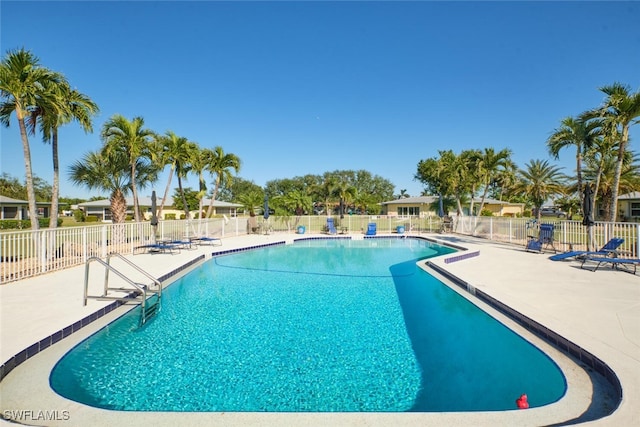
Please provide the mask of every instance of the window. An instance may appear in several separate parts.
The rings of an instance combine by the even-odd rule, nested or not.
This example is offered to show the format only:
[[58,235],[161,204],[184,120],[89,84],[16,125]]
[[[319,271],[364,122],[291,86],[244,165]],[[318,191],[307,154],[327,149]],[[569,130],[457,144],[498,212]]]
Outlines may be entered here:
[[631,205],[631,216],[634,217],[640,217],[640,202],[632,202]]
[[408,206],[410,207],[399,207],[397,208],[398,216],[419,216],[420,212],[420,208],[418,207],[414,207]]

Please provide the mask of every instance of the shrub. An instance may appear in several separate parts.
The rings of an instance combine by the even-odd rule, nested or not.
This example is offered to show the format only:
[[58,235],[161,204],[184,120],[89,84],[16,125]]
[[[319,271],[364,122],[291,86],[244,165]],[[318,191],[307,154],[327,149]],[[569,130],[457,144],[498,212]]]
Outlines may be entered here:
[[99,217],[94,215],[87,215],[85,219],[86,222],[99,222]]
[[479,214],[482,216],[488,217],[493,216],[493,212],[488,209],[482,209],[481,213]]
[[166,214],[165,216],[165,220],[175,220],[176,218],[176,214],[174,213],[169,213],[171,214]]
[[85,222],[85,215],[84,211],[80,209],[77,209],[73,211],[73,216],[76,222]]

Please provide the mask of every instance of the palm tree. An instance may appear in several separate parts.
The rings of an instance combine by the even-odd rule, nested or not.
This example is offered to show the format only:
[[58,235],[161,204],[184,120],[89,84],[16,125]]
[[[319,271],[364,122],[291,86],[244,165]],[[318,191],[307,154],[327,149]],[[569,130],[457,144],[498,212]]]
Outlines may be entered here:
[[497,152],[492,148],[485,148],[479,159],[479,175],[484,189],[478,214],[479,216],[483,208],[487,194],[489,191],[491,183],[500,173],[508,168],[511,156],[511,150],[507,149],[503,149]]
[[617,202],[622,171],[629,138],[629,127],[640,122],[640,91],[632,93],[630,87],[617,82],[611,85],[599,89],[608,96],[600,108],[590,111],[584,114],[585,118],[595,118],[599,117],[603,118],[605,122],[609,123],[619,131],[621,137],[619,142],[613,186],[611,194],[611,203],[612,207],[608,221],[615,222],[617,217]]
[[549,164],[548,161],[536,160],[532,160],[526,165],[526,169],[519,170],[519,180],[515,186],[515,190],[526,196],[533,205],[537,212],[537,219],[540,220],[540,208],[549,197],[556,194],[561,194],[563,190],[563,176],[560,171],[561,168]]
[[561,121],[561,127],[556,129],[548,139],[546,144],[550,154],[554,156],[556,160],[559,159],[559,153],[564,147],[575,146],[576,152],[576,167],[577,189],[581,205],[584,199],[582,180],[582,172],[583,154],[590,149],[598,135],[597,126],[593,122],[567,117]]
[[[344,179],[337,182],[334,190],[336,197],[338,197],[340,205],[344,208],[347,204],[354,200],[357,194],[357,189],[346,180]],[[342,218],[344,214],[344,209],[340,213]]]
[[124,223],[126,219],[127,205],[125,197],[132,188],[130,178],[128,158],[122,152],[102,150],[98,152],[92,152],[85,154],[82,160],[77,161],[69,167],[69,177],[72,183],[80,186],[84,186],[90,190],[106,191],[110,193],[110,207],[114,223]]
[[185,214],[185,219],[190,220],[190,211],[186,200],[185,193],[182,182],[182,179],[187,177],[188,173],[192,171],[192,163],[200,151],[199,147],[196,142],[186,141],[183,146],[183,152],[176,158],[175,171],[178,181],[178,185],[179,191],[182,201]]
[[198,189],[197,196],[199,203],[198,218],[202,219],[203,209],[203,199],[207,191],[206,181],[204,175],[205,170],[213,157],[213,151],[209,149],[206,148],[202,149],[198,149],[198,151],[193,153],[194,154],[191,159],[191,165],[192,171],[198,175],[199,188]]
[[54,173],[53,178],[51,214],[49,228],[57,228],[59,189],[59,167],[58,144],[58,128],[73,121],[78,122],[86,132],[93,132],[91,119],[99,110],[97,104],[85,95],[72,88],[63,76],[59,76],[56,82],[47,84],[48,95],[41,104],[33,108],[27,124],[33,134],[37,122],[40,121],[40,129],[45,143],[50,142],[52,146],[53,168]]
[[[607,156],[604,160],[590,168],[588,162],[585,171],[585,177],[593,179],[593,181],[598,183],[596,190],[598,194],[601,194],[601,205],[604,217],[609,218],[613,208],[611,195],[613,191],[614,185],[617,160],[615,156]],[[636,190],[640,187],[640,156],[636,155],[630,151],[626,151],[622,172],[619,183],[619,190],[624,193]],[[595,196],[594,201],[593,212],[598,212],[595,209]]]
[[168,130],[164,135],[157,137],[155,144],[156,148],[151,151],[152,160],[160,169],[167,165],[170,165],[170,171],[165,189],[157,215],[160,219],[170,190],[172,179],[176,171],[176,166],[180,163],[187,163],[190,156],[186,148],[189,143],[187,138],[177,136],[173,131]]
[[47,93],[45,89],[51,82],[55,82],[59,75],[41,66],[38,58],[30,52],[24,49],[9,51],[0,63],[0,121],[4,126],[9,127],[11,114],[15,112],[19,127],[23,147],[28,203],[32,230],[38,230],[36,199],[34,187],[30,148],[25,120],[36,105],[43,103],[42,99]]
[[248,212],[251,217],[255,216],[255,212],[256,208],[261,206],[263,202],[264,198],[264,192],[256,190],[252,190],[242,194],[237,197],[237,202],[243,205],[245,212]]
[[131,176],[131,185],[134,202],[134,214],[136,223],[141,221],[138,198],[136,176],[136,164],[142,158],[152,159],[149,149],[157,136],[150,130],[144,128],[144,119],[141,117],[135,117],[131,120],[126,119],[124,116],[117,114],[104,123],[101,133],[101,136],[105,144],[104,148],[111,156],[113,152],[120,151],[124,152],[129,160],[129,169]]
[[216,146],[211,153],[207,167],[207,170],[213,175],[215,175],[214,186],[206,216],[211,217],[213,210],[213,204],[217,196],[221,183],[230,184],[232,177],[231,170],[235,171],[235,173],[239,173],[241,166],[241,161],[239,157],[231,153],[225,153],[221,146]]

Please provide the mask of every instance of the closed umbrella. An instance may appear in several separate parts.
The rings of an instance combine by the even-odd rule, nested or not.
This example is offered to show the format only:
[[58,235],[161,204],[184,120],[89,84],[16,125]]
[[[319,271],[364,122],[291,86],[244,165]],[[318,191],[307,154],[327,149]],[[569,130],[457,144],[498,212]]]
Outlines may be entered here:
[[154,244],[156,239],[158,222],[157,213],[157,201],[156,192],[152,190],[151,201],[151,209],[152,215],[150,223],[153,228],[153,232]]
[[583,201],[583,219],[582,224],[587,227],[587,250],[593,250],[592,247],[594,246],[593,237],[593,227],[594,223],[593,214],[593,192],[589,183],[587,183],[584,188]]
[[269,196],[265,195],[264,200],[264,204],[263,211],[264,209],[263,215],[264,220],[265,218],[265,234],[268,234],[268,228],[269,208],[268,197]]

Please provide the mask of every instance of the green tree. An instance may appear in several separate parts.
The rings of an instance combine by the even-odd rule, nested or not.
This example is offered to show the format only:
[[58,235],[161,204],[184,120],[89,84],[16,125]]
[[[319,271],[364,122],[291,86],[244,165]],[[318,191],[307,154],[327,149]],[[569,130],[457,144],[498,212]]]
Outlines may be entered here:
[[115,224],[124,223],[126,219],[127,205],[125,197],[129,192],[131,188],[131,176],[129,172],[129,159],[122,151],[110,151],[102,150],[97,152],[90,152],[84,155],[82,159],[73,163],[69,168],[69,179],[76,185],[85,187],[90,190],[104,191],[109,193],[110,205],[113,221]]
[[116,114],[104,123],[101,133],[101,137],[104,143],[104,150],[107,151],[109,156],[116,155],[115,152],[123,152],[129,160],[129,169],[131,185],[134,203],[134,216],[136,222],[140,222],[141,218],[139,208],[138,193],[137,189],[136,166],[139,161],[151,160],[152,157],[149,150],[156,138],[155,133],[149,129],[144,128],[144,119],[141,117],[134,117],[131,121],[121,115]]
[[629,86],[617,82],[611,85],[599,88],[607,97],[601,107],[590,111],[584,114],[584,118],[589,119],[600,118],[604,119],[605,129],[611,131],[619,132],[620,138],[618,149],[614,179],[612,186],[611,197],[611,211],[608,220],[614,222],[617,217],[617,203],[621,178],[625,156],[629,140],[629,128],[639,122],[640,112],[640,90],[632,94]]
[[567,117],[561,121],[561,126],[555,130],[547,140],[546,144],[550,154],[559,160],[559,154],[562,149],[568,147],[575,147],[576,153],[576,167],[577,189],[580,205],[584,198],[582,181],[583,181],[582,173],[583,155],[593,146],[598,135],[597,127],[594,123],[571,117]]
[[168,197],[173,176],[177,174],[177,169],[188,164],[192,156],[190,152],[192,146],[188,139],[177,135],[172,131],[168,130],[164,135],[158,137],[154,144],[156,148],[151,153],[152,160],[160,169],[170,165],[170,170],[164,192],[158,212],[158,217],[162,217],[162,213]]
[[189,187],[183,188],[179,187],[174,189],[173,200],[174,198],[174,207],[177,209],[182,209],[185,213],[185,218],[190,220],[190,211],[198,209],[199,205],[198,192]]
[[10,50],[0,63],[0,121],[4,126],[9,127],[11,114],[15,113],[19,128],[23,148],[28,204],[32,230],[38,230],[36,198],[34,190],[31,157],[27,128],[25,120],[29,115],[32,108],[43,103],[43,98],[47,95],[46,88],[49,84],[54,84],[59,75],[41,66],[38,58],[26,49]]
[[560,172],[561,168],[550,164],[545,160],[532,160],[524,166],[527,168],[519,170],[519,180],[515,187],[516,190],[527,197],[528,201],[532,204],[536,211],[538,222],[540,219],[540,208],[548,198],[554,195],[562,194],[563,188],[563,181],[564,175]]
[[0,177],[0,194],[7,197],[22,200],[27,198],[27,194],[26,187],[22,185],[19,179],[15,177],[13,177],[4,171]]
[[484,188],[478,215],[482,212],[487,194],[488,194],[492,181],[499,176],[501,172],[506,171],[511,160],[511,150],[507,149],[503,149],[497,152],[492,148],[485,148],[479,159],[479,173],[480,181]]
[[211,152],[206,169],[210,173],[215,176],[214,181],[214,186],[207,211],[207,217],[211,217],[213,210],[213,204],[216,199],[221,184],[231,182],[233,178],[232,172],[233,170],[236,174],[240,171],[241,165],[241,161],[239,157],[232,153],[225,153],[221,146],[216,146]]
[[93,131],[91,119],[99,110],[97,105],[90,98],[76,90],[71,88],[64,76],[60,75],[54,81],[50,81],[44,86],[47,93],[42,102],[32,109],[27,123],[33,134],[38,121],[40,125],[40,129],[45,143],[51,143],[53,164],[53,181],[51,203],[52,213],[50,219],[49,228],[56,228],[58,219],[59,177],[58,128],[74,121],[78,123],[86,133]]
[[252,217],[256,215],[256,209],[258,209],[262,206],[264,199],[264,193],[261,188],[260,190],[253,189],[253,190],[240,194],[237,198],[237,202],[241,204],[246,212]]
[[261,187],[256,184],[252,181],[246,180],[240,177],[235,177],[232,182],[228,183],[221,183],[217,199],[223,201],[232,202],[236,201],[238,197],[242,194],[253,191],[257,191],[259,192],[263,191]]
[[[594,202],[594,208],[593,212],[597,214],[598,212],[595,208],[599,199],[604,218],[610,218],[613,209],[611,196],[614,188],[617,165],[617,156],[606,156],[602,161],[596,164],[591,168],[590,163],[586,163],[585,174],[586,178],[598,183],[598,186],[593,193],[602,195]],[[640,187],[640,157],[636,154],[630,151],[626,151],[621,175],[619,183],[619,190],[624,193],[633,191],[637,191]]]

